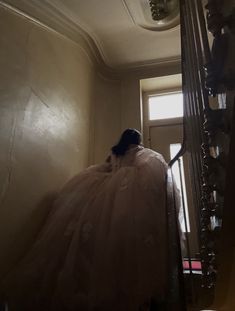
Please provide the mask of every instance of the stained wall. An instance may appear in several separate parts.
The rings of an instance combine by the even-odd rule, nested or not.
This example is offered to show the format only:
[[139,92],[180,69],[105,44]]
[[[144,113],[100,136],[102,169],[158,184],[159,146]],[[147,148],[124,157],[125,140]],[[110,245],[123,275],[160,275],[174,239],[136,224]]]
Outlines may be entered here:
[[69,178],[90,164],[102,162],[107,156],[111,147],[118,139],[122,131],[129,126],[142,130],[142,112],[139,79],[174,73],[178,68],[159,68],[148,70],[116,72],[105,74],[99,71],[84,47],[84,39],[76,43],[50,29],[0,5],[0,145],[1,149],[0,158],[0,274],[11,266],[24,252],[33,240],[50,209],[51,202],[58,191]]
[[0,6],[0,66],[1,70],[0,81],[0,225],[0,270],[6,270],[12,259],[20,255],[33,238],[45,216],[49,210],[50,202],[54,195],[68,179],[88,165],[88,156],[90,141],[90,112],[94,96],[95,72],[94,66],[81,47],[62,36],[11,11]]

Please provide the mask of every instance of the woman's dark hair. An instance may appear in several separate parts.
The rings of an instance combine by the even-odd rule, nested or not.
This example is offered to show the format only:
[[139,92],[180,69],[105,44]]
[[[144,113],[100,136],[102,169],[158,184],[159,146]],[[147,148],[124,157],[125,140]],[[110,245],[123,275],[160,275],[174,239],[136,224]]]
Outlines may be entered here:
[[138,130],[130,128],[127,128],[122,134],[120,139],[118,143],[111,148],[113,154],[117,155],[115,156],[120,156],[125,154],[131,144],[134,144],[139,145],[141,142],[141,134]]

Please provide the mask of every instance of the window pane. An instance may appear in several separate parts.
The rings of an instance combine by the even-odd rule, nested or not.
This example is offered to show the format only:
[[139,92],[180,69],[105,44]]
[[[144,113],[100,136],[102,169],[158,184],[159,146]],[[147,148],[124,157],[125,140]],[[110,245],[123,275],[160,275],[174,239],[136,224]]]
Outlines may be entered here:
[[183,116],[183,97],[182,93],[177,93],[173,94],[161,95],[149,97],[149,119],[152,120],[156,120],[181,117]]

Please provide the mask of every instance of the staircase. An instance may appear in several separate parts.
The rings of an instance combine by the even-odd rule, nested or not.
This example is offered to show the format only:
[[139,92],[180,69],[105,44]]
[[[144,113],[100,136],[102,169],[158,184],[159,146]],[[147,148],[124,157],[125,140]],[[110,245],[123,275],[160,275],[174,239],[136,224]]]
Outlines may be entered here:
[[[189,274],[185,274],[186,293],[188,305],[188,310],[201,310],[205,309],[231,311],[235,310],[235,278],[235,228],[234,224],[235,210],[233,201],[235,168],[235,116],[234,112],[235,84],[235,6],[234,1],[224,1],[210,0],[206,1],[196,0],[180,0],[181,16],[182,71],[183,79],[184,107],[184,140],[182,148],[178,156],[182,155],[187,150],[191,156],[190,167],[196,213],[197,236],[200,248],[199,258],[202,264],[202,275],[197,275],[190,269]],[[209,41],[209,31],[212,35]]]

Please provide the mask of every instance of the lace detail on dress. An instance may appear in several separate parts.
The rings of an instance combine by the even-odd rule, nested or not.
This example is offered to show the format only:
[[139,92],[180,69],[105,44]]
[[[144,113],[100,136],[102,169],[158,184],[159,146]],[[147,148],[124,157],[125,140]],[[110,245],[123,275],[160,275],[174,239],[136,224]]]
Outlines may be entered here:
[[82,240],[83,242],[87,242],[90,236],[91,231],[93,227],[91,223],[88,222],[86,223],[82,226]]
[[120,187],[120,191],[126,190],[128,187],[128,181],[127,177],[124,177],[121,183]]
[[66,237],[71,235],[71,233],[72,235],[74,231],[76,226],[76,222],[74,221],[72,222],[68,225],[66,231],[65,229],[64,236]]

